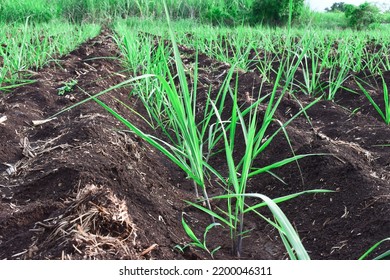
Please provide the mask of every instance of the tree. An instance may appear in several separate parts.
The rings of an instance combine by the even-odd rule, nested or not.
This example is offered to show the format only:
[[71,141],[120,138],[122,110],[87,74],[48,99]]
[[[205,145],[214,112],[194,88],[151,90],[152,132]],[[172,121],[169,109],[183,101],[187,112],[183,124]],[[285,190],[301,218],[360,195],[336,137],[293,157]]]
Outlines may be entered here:
[[357,8],[355,5],[350,4],[346,4],[345,7],[345,8],[344,12],[346,17],[349,18],[351,17],[353,13]]
[[243,4],[243,0],[236,1],[228,0],[224,0],[222,1],[204,1],[209,4],[207,4],[207,10],[205,16],[205,18],[212,22],[213,24],[232,25],[237,24],[241,24],[247,20],[250,9],[250,7],[248,7]]
[[292,4],[292,19],[297,18],[301,14],[305,4],[305,0],[254,0],[252,7],[252,16],[254,23],[262,23],[272,25],[280,25],[288,23],[290,12],[290,4]]
[[334,2],[330,8],[329,8],[324,9],[328,12],[345,12],[346,4],[345,2],[335,2],[335,4]]
[[380,9],[374,5],[371,4],[366,2],[358,6],[358,7],[350,5],[346,10],[345,13],[346,16],[349,20],[349,24],[353,27],[359,30],[365,28],[366,28],[373,24],[381,22],[380,21]]

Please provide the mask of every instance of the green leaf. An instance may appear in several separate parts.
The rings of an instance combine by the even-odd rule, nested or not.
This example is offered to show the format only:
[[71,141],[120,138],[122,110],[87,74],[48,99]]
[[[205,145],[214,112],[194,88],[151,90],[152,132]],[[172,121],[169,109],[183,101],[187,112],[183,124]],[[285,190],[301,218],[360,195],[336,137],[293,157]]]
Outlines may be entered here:
[[213,223],[207,226],[204,233],[203,238],[204,236],[203,243],[204,247],[207,248],[206,238],[209,231],[213,228],[217,226],[223,226],[219,223],[215,223],[217,222]]
[[205,207],[199,205],[195,203],[188,201],[185,200],[185,202],[194,207],[204,212],[217,219],[228,226],[228,227],[233,228],[235,227],[229,222],[225,219],[216,213]]
[[182,225],[187,235],[197,244],[202,244],[201,242],[196,236],[192,230],[186,222],[183,216],[182,217]]
[[[390,237],[388,238],[386,238],[380,241],[375,244],[364,253],[359,259],[359,260],[363,260],[367,258],[368,255],[372,253],[375,249],[383,243],[387,241],[390,241]],[[390,254],[390,251],[387,251],[387,252],[383,254],[378,257],[377,258],[381,257],[382,259]]]
[[290,163],[306,157],[312,156],[325,155],[323,154],[305,154],[303,155],[298,155],[285,159],[264,167],[262,168],[258,168],[254,171],[249,174],[249,177],[252,177],[259,174],[267,172],[273,169],[278,168]]

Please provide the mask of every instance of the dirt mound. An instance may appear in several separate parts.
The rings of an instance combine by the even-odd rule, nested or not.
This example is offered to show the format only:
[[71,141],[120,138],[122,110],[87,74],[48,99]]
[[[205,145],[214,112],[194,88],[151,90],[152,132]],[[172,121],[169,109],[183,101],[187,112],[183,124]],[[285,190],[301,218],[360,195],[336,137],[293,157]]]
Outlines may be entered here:
[[[86,103],[40,125],[33,125],[32,121],[43,120],[64,108],[93,94],[124,81],[127,77],[120,65],[120,59],[116,46],[106,31],[68,55],[42,69],[35,77],[35,84],[18,88],[0,98],[0,117],[7,116],[0,126],[0,258],[15,259],[196,259],[211,258],[203,252],[190,248],[183,254],[174,249],[175,245],[183,244],[189,241],[181,225],[182,211],[194,231],[201,236],[202,230],[211,222],[209,217],[184,203],[183,199],[194,200],[193,187],[182,172],[158,152],[129,132],[115,119],[94,102]],[[321,101],[306,112],[309,118],[301,116],[288,126],[287,131],[296,154],[323,153],[328,155],[309,157],[274,171],[286,184],[267,174],[250,179],[248,190],[274,198],[296,192],[316,188],[331,189],[334,193],[303,196],[280,205],[296,227],[312,259],[356,259],[369,247],[390,234],[389,180],[390,176],[390,149],[386,145],[390,138],[390,129],[369,110],[351,114],[355,107],[354,100],[363,101],[343,94],[341,106],[334,102]],[[283,245],[276,230],[255,215],[248,215],[246,227],[250,234],[244,241],[243,259],[281,259],[286,257]],[[199,59],[199,109],[211,87],[217,92],[230,66],[201,55]],[[142,107],[136,98],[127,98],[132,88],[120,88],[100,98],[143,130],[152,132],[139,117],[123,106],[118,100],[124,102],[142,113]],[[252,94],[261,88],[265,92],[272,90],[272,85],[263,82],[255,72],[239,73],[239,99],[243,104],[252,102]],[[260,167],[293,155],[284,136],[280,133],[255,164]],[[287,95],[283,100],[274,118],[284,122],[313,100],[305,96],[298,96],[299,102]],[[222,246],[215,256],[219,259],[231,258],[229,234],[227,228],[209,232],[208,243],[213,247]],[[59,89],[73,80],[78,84],[60,96]],[[180,48],[189,64],[193,59],[194,52],[186,48]],[[223,157],[211,158],[221,169],[226,168]],[[271,125],[270,132],[280,127],[276,122]],[[210,185],[210,193],[218,193],[218,189]]]
[[[88,185],[80,189],[73,201],[67,201],[68,206],[62,214],[52,219],[45,220],[46,224],[40,222],[36,223],[36,230],[43,229],[49,229],[52,233],[43,241],[39,240],[34,244],[30,246],[30,253],[33,249],[38,256],[41,250],[44,255],[40,257],[56,256],[60,251],[62,254],[72,248],[77,251],[76,257],[86,259],[113,259],[117,258],[138,259],[138,255],[135,250],[136,244],[136,227],[133,223],[128,211],[126,204],[123,200],[118,199],[113,192],[109,189],[92,185]],[[74,259],[74,255],[67,255],[66,259]]]
[[[0,126],[1,147],[0,152],[1,173],[0,182],[1,201],[0,232],[0,258],[44,258],[57,259],[65,257],[78,258],[141,258],[141,253],[157,242],[160,247],[152,257],[164,259],[181,258],[180,254],[173,250],[174,245],[183,241],[174,234],[180,226],[180,210],[184,204],[181,199],[183,195],[177,193],[176,188],[181,175],[170,175],[178,173],[176,168],[134,136],[120,130],[125,128],[98,105],[92,102],[85,104],[70,111],[49,122],[34,127],[32,121],[46,119],[55,113],[87,97],[83,91],[93,94],[124,81],[127,77],[119,72],[122,71],[116,47],[109,34],[104,32],[68,55],[42,69],[35,77],[37,83],[16,89],[13,93],[2,96],[0,113],[8,118]],[[87,241],[82,252],[77,246],[69,246],[68,242],[58,244],[47,242],[47,238],[53,235],[54,225],[44,228],[38,226],[45,221],[56,221],[67,211],[67,203],[82,187],[88,185],[105,186],[120,199],[126,201],[129,215],[133,223],[141,228],[137,233],[136,243],[124,250],[122,244],[113,245],[118,249],[115,255],[107,253],[109,249],[93,253],[84,251],[91,246]],[[131,112],[121,105],[115,99],[127,102],[130,88],[123,88],[101,97],[105,102],[130,118]],[[77,80],[77,87],[62,96],[58,94],[58,89],[70,80]],[[81,229],[78,232],[78,241],[88,238],[85,234],[92,234]],[[104,236],[109,235],[113,238],[119,235],[106,232]],[[150,254],[144,254],[142,258],[150,258]],[[133,116],[133,122],[139,121]]]

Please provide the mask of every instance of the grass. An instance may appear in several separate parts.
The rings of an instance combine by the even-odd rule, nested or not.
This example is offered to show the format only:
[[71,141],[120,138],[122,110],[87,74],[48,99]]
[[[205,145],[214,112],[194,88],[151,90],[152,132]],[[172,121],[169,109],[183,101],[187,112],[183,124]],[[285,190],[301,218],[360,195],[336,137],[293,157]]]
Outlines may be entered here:
[[[3,0],[0,6],[0,21],[11,22],[24,22],[28,16],[35,22],[47,22],[54,18],[62,17],[72,22],[82,23],[83,22],[96,22],[109,21],[121,17],[135,16],[143,18],[150,17],[161,18],[165,18],[165,14],[163,1],[141,0],[53,0],[49,1],[45,0],[21,0],[17,1],[7,0]],[[170,17],[174,19],[183,18],[199,18],[205,21],[216,21],[228,19],[233,21],[242,19],[240,15],[248,12],[253,0],[235,0],[227,2],[223,0],[167,0],[166,3],[169,10]]]
[[[389,33],[387,29],[375,31],[352,31],[344,28],[346,23],[339,14],[307,14],[304,28],[274,28],[258,26],[251,27],[235,23],[235,28],[224,26],[198,23],[215,19],[210,9],[227,11],[227,1],[217,0],[168,0],[164,8],[163,2],[144,0],[58,0],[49,2],[24,0],[18,1],[4,0],[0,7],[0,28],[1,48],[0,91],[7,91],[19,85],[31,82],[30,75],[55,57],[65,54],[87,39],[96,35],[100,29],[100,23],[113,23],[114,37],[122,54],[122,62],[133,78],[88,98],[56,114],[60,114],[83,103],[94,100],[124,124],[127,128],[153,146],[184,171],[193,184],[198,201],[187,201],[192,206],[208,214],[213,222],[204,229],[203,238],[198,238],[183,216],[181,225],[191,241],[178,249],[183,250],[188,246],[196,246],[213,256],[221,247],[207,244],[206,238],[210,231],[222,226],[229,228],[233,255],[240,257],[244,249],[241,241],[250,233],[246,227],[246,217],[249,213],[257,215],[276,228],[291,259],[310,259],[297,232],[281,208],[281,203],[305,194],[328,192],[324,190],[305,191],[272,199],[262,194],[248,192],[248,181],[255,176],[267,174],[279,179],[273,170],[288,164],[297,163],[299,168],[299,160],[313,154],[295,155],[286,128],[298,115],[305,115],[309,121],[306,111],[320,99],[315,99],[284,123],[274,118],[283,97],[297,92],[334,101],[352,75],[364,71],[381,76],[384,106],[376,103],[367,89],[369,85],[358,84],[361,90],[386,124],[390,124],[390,108],[387,85],[383,73],[390,70]],[[153,130],[159,130],[163,136],[159,138],[141,130],[100,100],[100,96],[130,83],[133,87],[132,95],[141,99],[149,115],[143,117]],[[201,120],[197,119],[197,97],[200,67],[198,63],[199,53],[228,64],[231,70],[224,72],[220,88],[210,88]],[[272,92],[251,92],[254,102],[246,108],[239,101],[238,82],[236,74],[245,71],[257,71],[265,84],[273,84]],[[277,136],[282,133],[286,136],[286,144],[291,150],[291,156],[265,166],[257,166],[257,160]],[[190,65],[184,65],[178,44],[194,49],[196,60]],[[208,197],[209,177],[217,177],[220,183],[220,195]],[[227,171],[212,165],[210,159],[217,154],[224,155]],[[248,10],[251,0],[232,0],[229,12],[238,7]],[[60,95],[72,90],[78,84],[74,79],[58,90]],[[240,144],[236,135],[243,135],[244,155],[237,158],[235,152]],[[360,259],[365,259],[375,249],[386,240],[382,240],[369,249]],[[211,206],[214,200],[222,200],[226,203],[217,210]],[[226,118],[225,108],[229,101],[234,105]],[[271,211],[271,217],[265,215],[259,210],[266,207]],[[272,123],[277,123],[280,128],[275,131],[269,130]],[[259,112],[265,105],[264,116],[260,117]],[[303,80],[298,78],[297,72],[302,74]],[[379,256],[387,257],[388,252]],[[170,17],[178,20],[170,22]]]
[[0,21],[3,22],[13,23],[15,22],[24,23],[28,17],[32,22],[48,22],[52,19],[56,17],[56,13],[54,5],[48,5],[48,0],[33,0],[35,1],[27,0],[20,0],[16,1],[10,0],[2,0],[0,7]]
[[332,30],[330,31],[346,29],[348,26],[348,21],[344,14],[345,13],[333,12],[329,12],[325,13],[319,12],[315,12],[306,10],[302,16],[298,26],[302,26],[302,28],[309,26],[313,28],[324,30]]
[[[233,254],[240,257],[242,252],[242,241],[246,234],[244,226],[244,217],[247,212],[247,205],[245,201],[246,197],[258,198],[264,201],[265,205],[269,207],[274,216],[275,222],[270,221],[270,219],[260,215],[265,220],[278,229],[288,251],[291,259],[310,259],[302,244],[298,235],[282,211],[273,200],[261,194],[247,193],[248,180],[255,176],[298,160],[309,155],[300,155],[291,157],[262,168],[253,168],[254,161],[272,141],[264,139],[265,133],[273,118],[273,109],[278,107],[278,102],[273,106],[272,102],[269,102],[267,107],[268,115],[265,116],[262,125],[258,126],[257,119],[258,106],[263,99],[259,98],[250,114],[250,120],[246,123],[237,103],[237,93],[234,96],[233,110],[231,120],[227,123],[223,121],[216,107],[215,108],[219,123],[222,128],[225,146],[226,158],[229,170],[229,175],[228,179],[224,181],[226,185],[227,195],[218,196],[214,199],[227,199],[227,213],[228,221],[227,225],[230,226],[233,245]],[[245,151],[244,155],[237,165],[235,164],[234,153],[237,129],[240,124],[245,141]],[[199,209],[204,211],[207,209],[198,206]],[[225,219],[221,220],[226,223]]]
[[[246,204],[244,198],[248,196],[263,199],[274,215],[275,223],[268,218],[265,219],[279,230],[287,250],[293,259],[305,259],[309,258],[295,230],[277,204],[266,196],[259,194],[248,194],[246,190],[248,179],[263,173],[269,173],[273,169],[289,164],[309,155],[295,155],[262,168],[255,168],[253,164],[255,160],[267,147],[275,136],[287,126],[295,117],[304,112],[305,108],[267,139],[266,135],[269,126],[274,120],[274,115],[293,77],[304,54],[301,54],[286,72],[284,62],[279,69],[276,82],[272,93],[260,98],[247,109],[241,110],[237,100],[237,88],[231,89],[231,83],[235,67],[231,68],[224,81],[215,100],[209,98],[206,102],[203,121],[197,123],[195,119],[198,75],[196,60],[191,77],[192,87],[189,86],[186,73],[169,19],[169,14],[166,9],[168,21],[168,32],[172,48],[167,57],[163,54],[156,56],[160,62],[156,64],[166,68],[162,72],[168,76],[163,76],[150,73],[139,76],[95,95],[71,107],[73,107],[92,99],[123,123],[134,133],[159,150],[182,169],[194,183],[196,194],[199,186],[201,190],[207,208],[192,202],[190,204],[210,215],[213,222],[210,226],[206,228],[205,235],[215,224],[216,219],[229,227],[231,231],[232,249],[235,256],[240,256],[242,252],[242,240],[245,234],[244,223]],[[164,132],[168,140],[161,139],[143,132],[99,99],[102,94],[128,83],[142,82],[141,87],[147,85],[149,79],[157,80],[153,93],[160,104],[157,108],[151,107],[148,98],[141,97],[149,114],[158,125],[159,129]],[[226,212],[219,213],[213,210],[207,192],[205,176],[215,175],[223,183],[222,190],[226,191],[227,195],[216,197],[226,199]],[[208,160],[213,148],[219,140],[223,141],[227,164],[229,177],[225,178],[218,168],[209,164]],[[244,136],[246,150],[242,159],[236,164],[233,157],[233,150],[235,149],[238,124],[241,128]],[[214,251],[209,251],[205,243],[200,241],[186,223],[182,219],[183,227],[192,240],[192,245],[204,249],[212,255]],[[141,47],[141,53],[164,52],[165,49],[158,42],[156,47],[151,44],[143,45],[135,43],[136,50]],[[233,107],[230,118],[222,121],[222,114],[229,94],[233,100]],[[265,101],[265,97],[269,99],[263,121],[259,122],[257,113],[260,103]],[[118,37],[117,42],[123,42],[122,50],[126,51],[126,58],[132,52],[127,37]],[[282,95],[277,96],[277,91],[281,85],[283,89]],[[171,55],[174,60],[173,67],[167,58]],[[148,63],[143,69],[150,70]],[[144,87],[138,92],[147,92]],[[290,53],[285,61],[289,62]],[[287,79],[282,83],[282,77]],[[298,195],[292,195],[290,199]],[[226,218],[221,217],[226,214]]]
[[[389,95],[388,86],[385,79],[383,75],[380,76],[382,82],[383,92],[383,105],[382,109],[381,107],[372,97],[370,91],[369,91],[364,87],[363,86],[361,82],[357,81],[357,83],[359,87],[368,100],[375,109],[377,112],[387,125],[389,125],[390,123],[390,108]],[[374,88],[373,87],[372,91],[376,89]]]
[[[286,50],[286,30],[282,28],[256,27],[241,26],[234,28],[199,24],[195,21],[187,20],[180,20],[172,24],[178,43],[194,48],[210,57],[236,66],[245,71],[253,69],[253,64],[267,81],[274,82],[280,62],[287,51],[293,53],[298,57],[304,50],[305,54],[300,67],[304,77],[303,83],[295,77],[292,81],[296,88],[309,95],[322,96],[328,100],[334,100],[339,92],[346,89],[345,82],[358,72],[366,71],[376,75],[389,69],[389,50],[386,46],[390,36],[382,31],[323,30],[316,27],[311,27],[304,30],[297,28],[292,29],[290,33],[291,42]],[[150,33],[168,39],[168,28],[166,23],[161,20],[131,18],[130,20],[118,21],[117,28],[130,28],[137,30],[140,25]],[[260,42],[257,38],[261,38]]]
[[[296,231],[277,204],[304,194],[314,192],[327,192],[323,190],[313,190],[279,198],[271,199],[261,194],[247,192],[248,179],[266,173],[276,176],[272,170],[313,155],[296,155],[292,150],[292,156],[263,167],[254,166],[255,159],[266,150],[276,135],[282,131],[286,132],[285,127],[300,114],[305,114],[307,108],[314,105],[315,101],[285,123],[270,137],[266,137],[269,125],[274,121],[274,115],[284,94],[292,89],[291,85],[296,85],[308,95],[319,95],[332,101],[351,71],[371,66],[367,64],[355,63],[365,55],[364,50],[368,39],[354,35],[346,30],[342,42],[332,31],[318,36],[315,29],[309,31],[291,30],[286,37],[282,28],[277,30],[242,27],[236,29],[206,25],[199,26],[191,21],[167,22],[132,18],[125,21],[118,21],[115,26],[115,39],[123,54],[123,62],[129,69],[134,78],[89,98],[82,102],[94,100],[128,127],[134,133],[159,150],[182,169],[193,182],[198,197],[198,187],[202,192],[203,199],[199,202],[187,201],[194,207],[210,215],[212,222],[205,230],[203,240],[198,239],[183,217],[182,222],[185,231],[192,241],[186,245],[198,247],[213,255],[219,247],[210,250],[206,242],[206,236],[211,229],[218,225],[227,226],[230,230],[233,255],[240,256],[242,252],[242,240],[248,233],[245,227],[245,215],[252,212],[264,219],[278,230],[291,259],[308,259],[309,255],[304,248]],[[229,62],[231,69],[227,75],[215,99],[208,98],[204,112],[203,121],[195,122],[198,75],[198,63],[196,59],[190,70],[184,67],[176,42],[195,48],[197,53],[204,53],[219,60]],[[142,131],[100,100],[99,96],[112,90],[130,83],[136,88],[132,93],[142,100],[150,118],[147,122],[155,129],[162,131],[165,138],[158,138]],[[266,52],[264,63],[258,66],[259,72],[265,74],[265,81],[274,83],[273,91],[269,95],[261,96],[261,91],[250,108],[242,109],[238,102],[237,88],[231,87],[237,67],[247,70],[251,62],[248,57],[251,50],[256,50],[259,56]],[[210,158],[214,153],[213,149],[222,141],[228,170],[222,171],[208,163]],[[208,176],[216,176],[222,182],[221,189],[226,193],[209,199],[207,192],[207,180]],[[244,137],[246,150],[243,157],[237,161],[233,156],[238,129]],[[233,111],[228,119],[222,119],[224,104],[229,97],[233,103]],[[214,211],[211,205],[213,199],[222,199],[226,201],[225,208]],[[299,68],[303,69],[305,84],[297,84],[295,74]],[[260,122],[257,114],[259,106],[267,100],[265,115]],[[273,218],[263,216],[257,209],[266,206],[272,210]],[[264,201],[253,205],[247,205],[247,198],[258,199]],[[263,37],[262,42],[256,42],[253,38]],[[286,145],[291,145],[287,135]],[[167,45],[165,39],[169,39],[171,43]],[[188,37],[189,28],[193,31]],[[146,34],[140,30],[151,31]],[[334,44],[338,44],[335,52]]]
[[[365,69],[375,72],[374,63],[361,63],[367,55],[366,48],[370,40],[379,40],[380,36],[374,33],[369,35],[364,32],[357,35],[347,30],[337,34],[333,31],[329,31],[322,34],[315,29],[303,33],[299,30],[293,30],[291,36],[300,38],[299,42],[291,40],[291,45],[287,45],[290,49],[285,49],[287,39],[283,35],[284,29],[272,30],[264,28],[259,29],[244,27],[234,29],[204,25],[199,26],[188,21],[174,23],[173,27],[178,42],[197,50],[221,61],[229,62],[232,67],[239,65],[241,69],[248,69],[249,64],[248,55],[251,50],[258,48],[261,43],[261,50],[274,56],[263,55],[267,59],[258,70],[266,76],[268,82],[272,81],[275,85],[274,94],[277,88],[287,90],[290,83],[295,81],[295,72],[300,66],[304,69],[307,85],[299,85],[308,89],[307,94],[314,95],[319,95],[328,100],[334,100],[338,92],[344,88],[344,83],[354,71]],[[246,188],[248,178],[270,171],[274,168],[280,167],[286,164],[295,162],[308,155],[296,155],[262,168],[254,168],[253,162],[272,140],[267,141],[263,139],[269,123],[273,121],[273,114],[277,108],[277,101],[274,107],[271,101],[268,105],[266,116],[262,124],[257,123],[255,107],[263,100],[259,97],[257,102],[250,111],[241,112],[237,103],[237,93],[229,87],[230,94],[234,105],[230,120],[223,120],[220,115],[222,110],[211,100],[209,101],[219,122],[212,123],[213,131],[223,132],[211,137],[220,139],[222,135],[225,146],[226,159],[229,167],[229,178],[225,178],[213,168],[209,168],[224,184],[223,189],[228,193],[211,199],[226,199],[226,209],[220,213],[211,210],[198,203],[188,201],[188,203],[213,217],[231,230],[232,248],[235,255],[240,256],[242,249],[242,240],[246,235],[244,216],[250,212],[254,212],[278,229],[291,259],[308,259],[309,257],[298,236],[289,223],[275,201],[283,201],[276,199],[272,200],[259,194],[247,193]],[[232,156],[235,144],[235,137],[238,127],[242,129],[246,145],[245,156],[237,164]],[[145,23],[152,34],[166,38],[169,31],[163,21],[153,25],[153,21]],[[273,211],[275,222],[264,216],[255,210],[265,206],[270,207]],[[267,201],[253,206],[246,205],[245,198],[249,197]],[[284,63],[279,63],[279,68],[271,68],[272,62],[279,61],[287,55],[288,59]],[[131,29],[139,26],[146,29],[142,24],[138,25],[138,19],[132,19],[130,23]],[[205,244],[194,238],[191,233],[191,238],[197,245],[206,248]],[[385,57],[386,50],[381,48],[376,57]],[[262,42],[255,42],[253,38],[262,38]],[[195,77],[193,81],[196,85],[196,64],[195,67]],[[176,63],[181,63],[176,54]],[[323,190],[312,190],[316,192],[326,192]],[[287,199],[296,198],[294,194]],[[188,29],[192,31],[188,37]],[[300,113],[306,113],[304,108]]]
[[0,55],[2,63],[0,70],[0,90],[6,90],[14,87],[18,84],[23,84],[27,82],[31,82],[30,76],[37,70],[44,66],[48,62],[54,60],[54,57],[62,56],[74,49],[89,38],[96,36],[100,31],[100,26],[95,24],[76,25],[61,21],[53,21],[49,23],[42,23],[38,25],[32,24],[28,19],[23,23],[8,24],[0,23],[0,38],[3,38],[0,48]]
[[212,223],[206,227],[206,228],[203,234],[203,241],[198,238],[190,227],[185,220],[184,215],[182,215],[182,224],[183,228],[188,236],[193,241],[183,246],[178,245],[174,246],[184,254],[184,250],[188,247],[196,247],[209,253],[212,258],[216,252],[221,248],[221,246],[217,246],[217,247],[213,249],[209,249],[206,241],[207,235],[211,229],[215,227],[222,226],[220,223]]

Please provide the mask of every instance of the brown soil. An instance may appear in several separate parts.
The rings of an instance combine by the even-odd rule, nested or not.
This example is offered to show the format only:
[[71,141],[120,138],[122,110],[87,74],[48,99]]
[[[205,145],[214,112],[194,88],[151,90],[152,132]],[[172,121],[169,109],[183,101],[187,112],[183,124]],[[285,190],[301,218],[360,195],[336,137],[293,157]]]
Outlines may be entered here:
[[[36,83],[21,87],[0,97],[0,117],[8,117],[0,126],[0,259],[209,259],[209,255],[193,248],[180,252],[173,247],[190,242],[181,225],[181,213],[199,236],[210,222],[210,217],[186,204],[184,200],[195,200],[192,184],[179,169],[153,148],[126,130],[124,126],[93,101],[86,103],[60,115],[50,122],[34,126],[32,121],[45,119],[64,108],[88,97],[85,93],[94,94],[126,80],[126,75],[121,66],[117,49],[108,33],[104,32],[68,55],[42,69],[35,77]],[[334,190],[334,193],[306,195],[280,205],[299,233],[312,259],[356,259],[377,241],[390,236],[390,148],[382,145],[390,143],[390,130],[378,116],[364,97],[341,91],[336,102],[321,101],[308,110],[311,125],[303,115],[291,123],[287,130],[296,154],[313,153],[325,153],[330,155],[307,157],[299,162],[300,169],[294,163],[274,171],[287,185],[268,175],[262,175],[250,180],[247,190],[267,195],[272,198],[315,188]],[[287,257],[277,231],[257,216],[249,214],[246,218],[246,229],[251,230],[245,240],[241,259],[282,259]],[[199,109],[211,84],[217,92],[229,69],[229,65],[199,55]],[[156,134],[138,116],[120,104],[119,99],[142,113],[140,101],[135,98],[128,98],[131,88],[122,87],[99,98],[144,130]],[[260,156],[257,165],[261,167],[293,155],[285,138],[281,133]],[[232,259],[228,229],[216,229],[209,232],[208,243],[211,248],[222,246],[214,257],[218,259]],[[250,96],[261,87],[262,81],[257,73],[239,73],[240,103],[251,102]],[[301,105],[289,95],[283,99],[275,118],[283,122],[298,112]],[[79,81],[73,90],[63,96],[58,95],[58,89],[71,79]],[[185,64],[193,63],[194,52],[181,46]],[[227,171],[223,156],[215,156],[211,161]],[[296,95],[302,106],[313,101],[305,96]],[[209,194],[218,194],[220,189],[210,183]],[[384,244],[371,257],[390,248],[390,244]],[[270,92],[272,85],[263,84],[263,92]],[[381,88],[377,88],[377,99],[384,95]],[[269,133],[278,128],[276,123],[271,125]],[[235,155],[239,156],[244,147],[239,147]],[[359,113],[350,113],[359,106]]]

